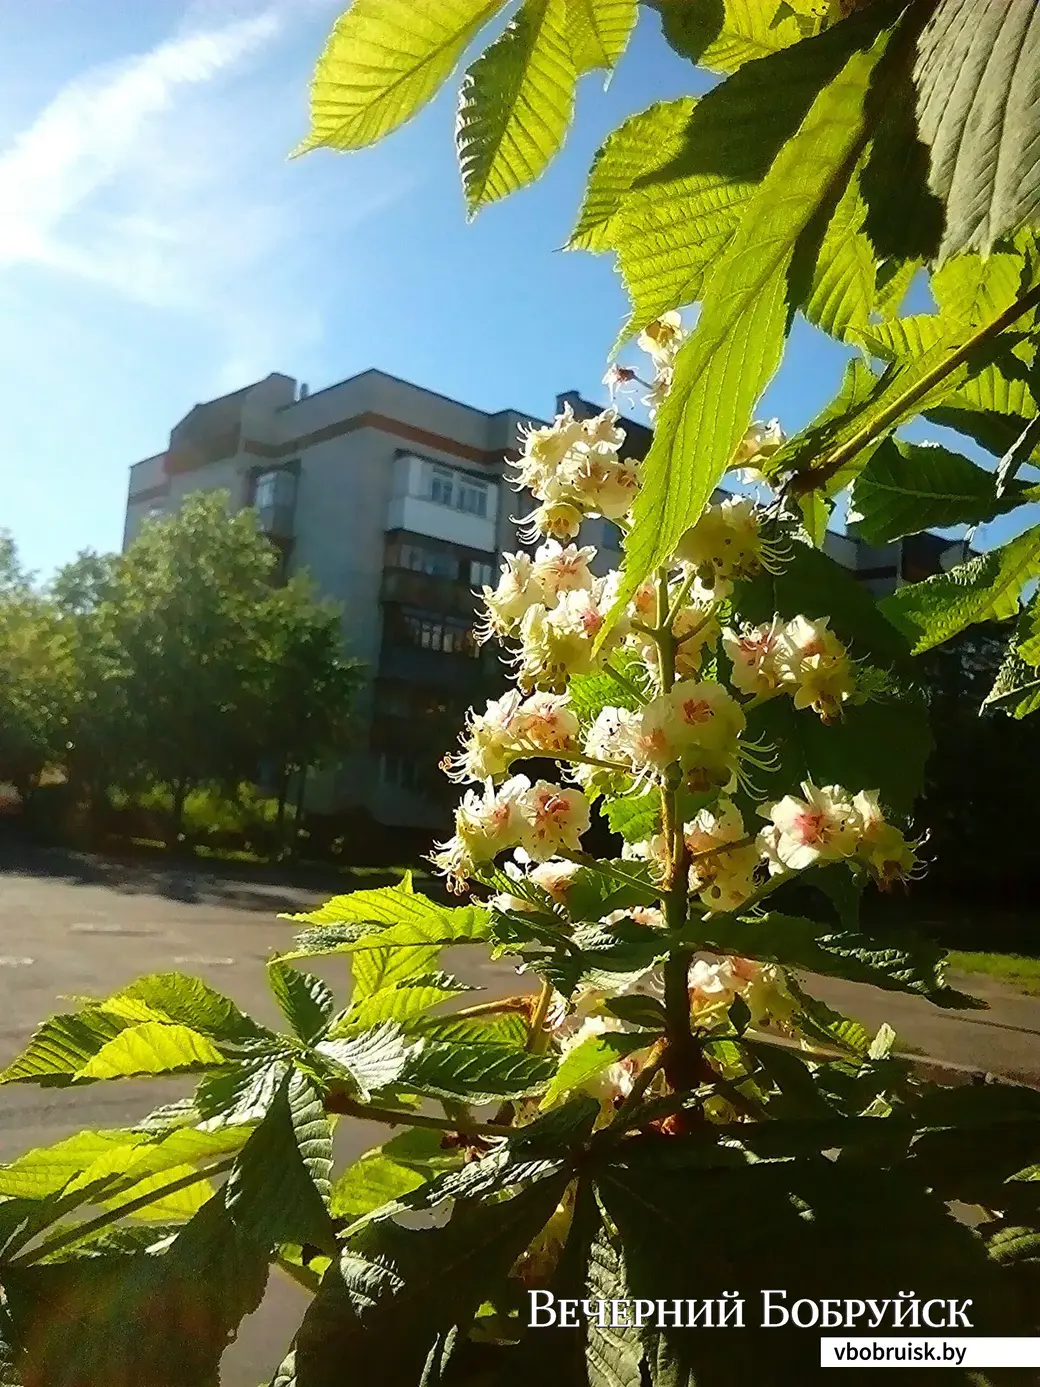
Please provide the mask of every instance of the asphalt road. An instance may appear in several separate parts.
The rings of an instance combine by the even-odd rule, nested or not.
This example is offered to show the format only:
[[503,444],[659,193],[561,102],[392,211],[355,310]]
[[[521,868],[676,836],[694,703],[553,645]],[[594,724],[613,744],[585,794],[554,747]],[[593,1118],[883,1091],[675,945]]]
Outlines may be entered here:
[[[0,850],[0,1068],[23,1046],[37,1022],[54,1011],[72,1009],[70,998],[105,995],[145,973],[175,969],[199,974],[261,1020],[277,1025],[279,1016],[265,984],[263,962],[272,952],[287,947],[295,928],[277,913],[306,909],[324,897],[321,892],[210,877],[190,870],[151,870],[55,853],[5,862]],[[906,1041],[929,1054],[1040,1084],[1040,1002],[987,983],[988,1011],[964,1015],[939,1012],[926,1002],[829,980],[812,979],[814,992],[871,1025],[887,1020]],[[86,1127],[117,1127],[133,1123],[152,1107],[190,1090],[189,1081],[105,1083],[68,1091],[12,1086],[0,1090],[0,1162]],[[269,1381],[305,1309],[306,1294],[276,1271],[261,1310],[247,1319],[224,1360],[224,1387],[256,1387]],[[446,966],[497,993],[517,989],[516,977],[471,948]],[[380,1141],[385,1131],[367,1124],[343,1122],[337,1133],[337,1158],[343,1162]],[[317,968],[333,986],[345,986],[348,971],[342,960],[330,959]]]

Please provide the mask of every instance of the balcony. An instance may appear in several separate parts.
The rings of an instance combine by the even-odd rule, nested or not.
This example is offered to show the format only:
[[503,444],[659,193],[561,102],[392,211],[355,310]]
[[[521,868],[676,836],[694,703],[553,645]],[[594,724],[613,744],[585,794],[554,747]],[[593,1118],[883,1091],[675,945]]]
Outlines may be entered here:
[[402,454],[395,459],[394,488],[388,512],[386,528],[390,531],[400,530],[445,541],[469,549],[489,553],[496,552],[496,529],[499,487],[497,480],[450,467],[410,454]]
[[468,702],[475,701],[483,694],[490,697],[493,692],[501,692],[504,685],[501,669],[493,654],[481,653],[477,658],[406,644],[384,643],[380,653],[377,673],[379,678],[399,681],[412,685],[443,688],[463,695]]
[[472,619],[475,609],[475,600],[470,589],[460,580],[431,575],[402,568],[391,567],[384,570],[381,593],[381,602],[403,605]]

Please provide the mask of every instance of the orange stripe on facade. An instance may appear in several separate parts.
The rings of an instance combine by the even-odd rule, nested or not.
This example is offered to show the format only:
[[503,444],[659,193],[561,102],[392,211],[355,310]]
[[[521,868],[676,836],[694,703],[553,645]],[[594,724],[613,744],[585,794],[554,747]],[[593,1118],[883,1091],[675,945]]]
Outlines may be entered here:
[[[277,460],[364,428],[373,428],[419,446],[444,452],[469,462],[484,464],[498,464],[514,456],[511,450],[478,448],[372,411],[366,411],[279,444],[271,444],[255,440],[241,439],[240,452],[259,457]],[[203,446],[169,451],[164,457],[164,467],[168,475],[197,470],[218,459],[212,456],[212,448]],[[239,452],[237,448],[221,455],[227,457]]]

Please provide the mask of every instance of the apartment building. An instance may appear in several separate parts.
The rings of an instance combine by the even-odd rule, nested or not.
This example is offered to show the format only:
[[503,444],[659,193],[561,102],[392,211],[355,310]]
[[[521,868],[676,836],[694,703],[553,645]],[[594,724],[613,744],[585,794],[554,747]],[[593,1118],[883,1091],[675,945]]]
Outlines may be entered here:
[[[231,394],[197,405],[172,429],[166,450],[131,467],[124,533],[125,548],[147,518],[174,510],[192,491],[225,489],[233,509],[252,506],[279,555],[282,574],[308,571],[320,592],[343,604],[346,645],[370,673],[359,712],[362,731],[358,752],[337,772],[314,779],[306,797],[314,809],[356,807],[387,827],[442,828],[453,792],[436,769],[437,759],[454,743],[466,707],[499,693],[506,684],[498,650],[476,644],[474,589],[494,580],[501,552],[517,546],[511,519],[523,502],[504,480],[505,463],[519,451],[522,426],[535,420],[509,409],[489,414],[378,371],[370,370],[314,393],[279,373]],[[837,533],[828,537],[828,550],[877,593],[939,567],[947,542],[927,534],[877,551]],[[603,570],[620,562],[620,532],[608,521],[587,522],[581,541],[597,545]],[[629,456],[644,456],[652,439],[649,428],[627,420]],[[581,418],[602,408],[571,391],[556,398],[557,412],[567,401]]]

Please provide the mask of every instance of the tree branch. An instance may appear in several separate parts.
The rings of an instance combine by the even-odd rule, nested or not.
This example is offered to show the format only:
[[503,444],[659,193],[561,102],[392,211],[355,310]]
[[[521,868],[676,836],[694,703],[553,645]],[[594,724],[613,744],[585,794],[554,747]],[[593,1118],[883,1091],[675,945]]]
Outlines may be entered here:
[[969,339],[902,393],[873,420],[823,459],[819,466],[793,475],[785,488],[795,497],[820,488],[863,448],[883,433],[971,356],[974,351],[1040,303],[1040,282],[1015,301],[997,317],[974,333]]

